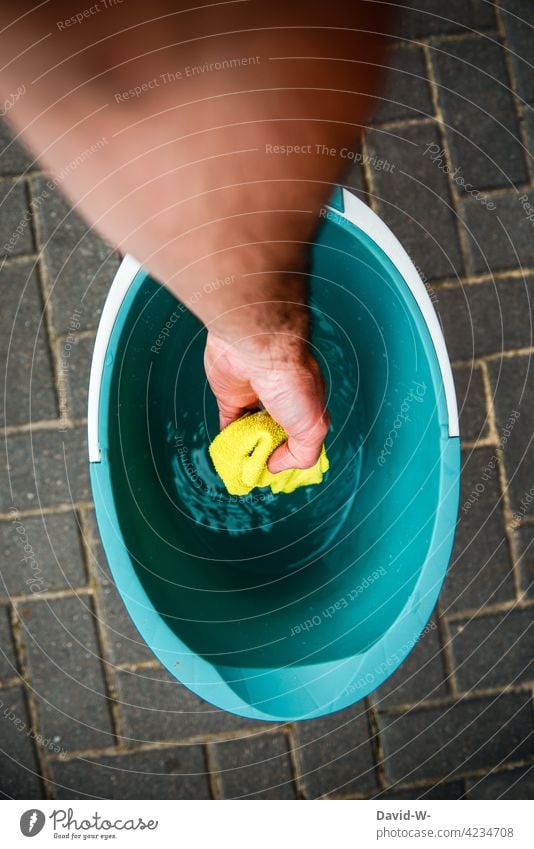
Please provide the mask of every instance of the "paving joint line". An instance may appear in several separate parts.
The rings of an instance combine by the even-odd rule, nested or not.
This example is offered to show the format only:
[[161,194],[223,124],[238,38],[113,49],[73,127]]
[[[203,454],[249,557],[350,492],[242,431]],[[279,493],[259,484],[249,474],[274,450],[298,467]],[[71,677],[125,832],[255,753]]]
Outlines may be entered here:
[[296,739],[294,723],[288,723],[284,730],[288,748],[288,755],[290,764],[292,779],[295,788],[297,799],[304,800],[307,798],[307,794],[304,780],[301,773],[300,762],[297,750],[298,748]]
[[438,46],[438,43],[442,43],[466,40],[480,38],[499,39],[499,32],[494,26],[486,29],[474,29],[468,32],[446,33],[440,33],[428,36],[421,39],[421,43],[425,46]]
[[182,746],[203,745],[234,740],[242,740],[245,736],[250,737],[280,733],[284,726],[282,724],[273,728],[253,728],[244,726],[243,728],[218,732],[198,734],[187,737],[171,738],[160,741],[135,741],[128,744],[129,737],[123,736],[118,744],[109,746],[67,751],[58,755],[51,753],[49,757],[51,761],[69,761],[78,758],[84,759],[88,758],[93,759],[105,756],[118,757],[124,756],[139,752],[158,750],[166,750]]
[[415,126],[428,126],[436,123],[436,117],[432,115],[422,117],[396,119],[388,121],[380,122],[369,121],[369,129],[381,131],[386,131],[400,129]]
[[[531,191],[534,187],[534,181],[529,178],[526,182],[514,183],[507,185],[483,188],[480,189],[480,193],[489,198],[498,198],[506,197],[506,195],[511,195],[515,192],[516,194],[523,193],[526,191]],[[476,203],[476,200],[471,200],[467,197],[459,196],[461,202]]]
[[222,778],[218,765],[215,750],[212,743],[206,742],[203,746],[206,764],[208,782],[211,794],[213,800],[222,800],[224,797]]
[[95,630],[100,655],[100,662],[110,701],[110,709],[115,738],[118,744],[124,736],[123,722],[120,707],[119,689],[111,659],[112,655],[107,636],[102,625],[105,621],[103,605],[100,596],[98,577],[94,568],[92,551],[90,543],[94,541],[86,510],[80,509],[77,513],[79,521],[80,540],[84,557],[84,563],[89,585],[92,589],[93,609]]
[[438,132],[449,169],[447,181],[451,198],[451,202],[455,215],[455,227],[459,242],[460,251],[464,268],[464,272],[468,273],[470,266],[468,246],[465,230],[460,213],[460,199],[450,175],[453,163],[447,137],[446,129],[447,123],[445,122],[439,99],[439,90],[430,53],[429,46],[425,45],[423,49],[423,54],[432,101],[437,123]]
[[33,202],[33,181],[28,178],[30,189],[31,205],[31,224],[35,245],[40,258],[37,264],[37,273],[41,292],[43,316],[52,368],[54,386],[56,397],[56,406],[59,416],[62,408],[61,403],[62,397],[60,383],[60,364],[57,358],[54,341],[57,335],[55,329],[52,299],[49,284],[47,267],[44,254],[39,211],[38,207]]
[[527,172],[530,176],[531,184],[531,188],[534,180],[534,169],[530,147],[524,123],[523,115],[519,106],[519,99],[523,100],[519,94],[519,86],[511,58],[505,27],[501,12],[500,0],[496,0],[494,7],[497,24],[497,30],[502,41],[504,51],[504,61],[509,79],[513,102],[519,130],[520,140],[523,150],[523,154]]
[[398,716],[409,711],[420,711],[424,712],[437,709],[452,707],[455,703],[462,702],[470,703],[485,698],[490,698],[495,696],[526,693],[531,694],[534,686],[534,681],[516,684],[460,691],[456,697],[445,697],[423,701],[399,703],[388,707],[378,708],[379,713],[386,716]]
[[449,694],[452,698],[456,698],[458,694],[458,688],[454,668],[454,660],[452,652],[452,642],[447,620],[443,614],[443,608],[441,598],[439,598],[436,606],[437,616],[437,624],[438,634],[441,645],[443,666],[446,677],[446,683]]
[[37,603],[44,600],[50,601],[65,598],[75,598],[79,596],[83,596],[92,595],[93,591],[90,586],[84,586],[75,588],[52,590],[44,590],[37,593],[27,593],[13,594],[9,596],[4,596],[0,594],[0,600],[5,599],[9,602],[16,604],[22,603],[26,604],[31,603]]
[[[91,339],[95,340],[97,331],[96,329],[88,328],[84,330],[76,330],[76,340],[75,344],[77,344],[79,340]],[[70,334],[66,332],[65,334],[61,334],[56,337],[56,341],[63,343],[67,340]]]
[[[86,509],[91,510],[95,508],[93,502],[88,502],[80,501],[71,503],[60,503],[56,505],[36,507],[37,508],[17,509],[17,515],[21,518],[28,518],[41,517],[45,515],[56,515],[75,511],[78,509]],[[0,521],[12,521],[13,517],[11,513],[0,513]]]
[[501,506],[507,541],[508,554],[512,567],[512,574],[515,596],[518,601],[522,597],[521,582],[521,575],[518,560],[517,546],[512,527],[513,519],[513,512],[511,508],[508,479],[506,474],[504,450],[501,446],[502,441],[497,428],[497,420],[490,378],[487,363],[482,363],[481,368],[482,383],[486,401],[488,422],[490,433],[498,442],[495,452],[497,459],[497,471],[502,502]]
[[438,33],[426,36],[421,36],[411,39],[400,36],[394,36],[397,40],[390,44],[389,48],[395,50],[405,48],[416,50],[426,45],[431,46],[437,41],[460,41],[479,36],[489,38],[494,38],[498,37],[498,30],[494,27],[480,28],[476,30]]
[[23,687],[23,682],[20,675],[21,674],[0,680],[0,690],[9,689],[15,687]]
[[488,427],[489,437],[496,446],[499,446],[501,442],[497,426],[495,409],[493,404],[492,389],[486,361],[482,361],[479,366],[484,397],[486,410],[486,418]]
[[367,190],[366,193],[369,200],[369,204],[372,210],[378,215],[378,204],[376,198],[376,188],[374,184],[374,179],[371,167],[370,168],[369,152],[366,138],[363,134],[361,139],[362,157],[362,168],[364,179],[364,183]]
[[87,418],[76,418],[74,419],[59,419],[43,420],[14,425],[7,425],[2,428],[4,437],[20,435],[28,433],[56,430],[61,431],[65,430],[70,430],[87,425]]
[[0,175],[0,184],[11,183],[17,184],[23,182],[27,179],[27,172],[16,172],[12,174],[8,174]]
[[472,440],[462,439],[461,443],[461,447],[463,451],[467,451],[476,450],[489,447],[499,448],[493,437],[488,437]]
[[372,747],[375,770],[375,775],[378,786],[383,789],[387,786],[387,779],[385,769],[385,753],[380,732],[379,714],[378,709],[371,695],[368,695],[365,700],[367,705],[367,716],[371,731],[372,737]]
[[35,754],[45,798],[49,799],[54,798],[51,794],[51,775],[45,747],[38,741],[37,736],[44,739],[39,719],[39,708],[36,695],[31,687],[29,665],[22,633],[22,628],[17,609],[12,607],[10,613],[11,628],[20,672],[20,679],[23,686],[23,691],[27,705],[30,727],[33,733],[32,744]]
[[5,255],[1,257],[2,268],[9,268],[13,266],[30,264],[31,262],[35,266],[40,258],[38,253],[22,253],[24,254],[10,255]]
[[515,609],[522,610],[529,609],[534,607],[534,599],[525,599],[523,595],[520,599],[511,599],[508,601],[491,604],[476,608],[468,608],[448,614],[444,613],[444,619],[448,622],[460,621],[466,619],[476,619],[508,612]]
[[523,266],[520,268],[515,267],[509,270],[492,271],[478,274],[471,274],[460,275],[455,278],[442,278],[432,282],[432,286],[437,289],[443,289],[458,288],[465,285],[468,286],[494,282],[506,281],[510,279],[519,279],[523,280],[534,275],[534,267]]
[[152,660],[138,661],[118,663],[115,666],[118,671],[131,672],[141,671],[145,669],[150,670],[156,670],[164,668],[160,662],[156,659]]
[[[499,774],[534,765],[534,757],[531,759],[522,759],[508,762],[499,765],[497,769],[488,766],[462,772],[452,776],[449,774],[445,776],[437,775],[431,778],[420,779],[414,782],[405,783],[401,782],[393,782],[388,789],[395,791],[398,790],[418,790],[431,789],[438,784],[445,784],[457,781],[463,781],[467,786],[467,781],[472,778],[482,778],[490,774]],[[359,794],[348,794],[346,795],[332,796],[332,798],[343,799],[362,798]],[[365,795],[363,798],[368,799],[376,798],[376,795]]]
[[532,357],[534,353],[534,345],[528,347],[513,349],[509,349],[464,360],[456,360],[451,363],[453,368],[458,368],[474,366],[482,366],[484,363],[498,361],[502,359],[508,359],[526,356]]

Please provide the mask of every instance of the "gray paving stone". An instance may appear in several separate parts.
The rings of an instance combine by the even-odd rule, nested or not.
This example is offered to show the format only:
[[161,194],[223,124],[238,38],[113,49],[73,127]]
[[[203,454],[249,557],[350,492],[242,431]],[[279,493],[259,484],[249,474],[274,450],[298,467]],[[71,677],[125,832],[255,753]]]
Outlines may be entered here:
[[31,728],[21,687],[12,687],[0,690],[0,798],[25,799],[35,799],[42,798],[42,787],[39,778],[38,768],[32,736],[28,733]]
[[437,309],[444,333],[451,360],[468,360],[533,345],[534,339],[531,320],[534,298],[534,278],[529,276],[523,279],[516,278],[441,289]]
[[296,799],[296,794],[286,736],[282,734],[255,734],[213,745],[217,765],[220,771],[224,798],[271,799]]
[[468,779],[469,797],[473,799],[483,799],[494,800],[503,799],[532,800],[534,793],[534,765],[486,775],[481,778],[473,779]]
[[377,788],[372,741],[372,734],[364,704],[360,703],[330,716],[297,723],[295,727],[296,754],[308,796],[312,798],[317,798],[327,794],[344,795],[354,793],[366,793]]
[[55,740],[63,750],[75,750],[112,745],[114,741],[110,710],[90,599],[85,596],[44,601],[22,602],[18,607],[23,639],[28,658],[31,684],[39,705],[40,721],[44,735]]
[[[21,510],[31,508],[52,506],[81,500],[86,501],[91,498],[88,471],[86,432],[84,427],[61,432],[57,430],[46,430],[14,435],[5,440],[2,462],[0,466],[0,512],[4,512],[13,506]],[[9,464],[9,471],[5,466],[6,460]],[[10,495],[11,487],[13,502]]]
[[128,614],[114,582],[99,537],[94,514],[90,513],[89,518],[90,531],[85,540],[94,573],[96,573],[100,589],[100,597],[103,608],[104,617],[101,623],[111,655],[112,660],[116,663],[133,663],[141,661],[154,660],[154,655],[139,634]]
[[382,708],[389,705],[405,703],[415,703],[428,699],[435,699],[447,696],[446,676],[443,662],[442,651],[436,617],[433,616],[415,646],[402,664],[388,680],[373,694],[373,698],[377,705]]
[[424,124],[411,126],[391,131],[371,130],[367,137],[369,152],[395,166],[389,170],[374,171],[374,191],[377,197],[379,214],[390,227],[406,249],[420,270],[425,281],[443,277],[454,277],[463,272],[463,266],[448,181],[445,175],[431,161],[425,151],[429,145],[440,143],[436,126]]
[[488,420],[486,412],[486,406],[480,369],[476,366],[454,368],[453,372],[460,418],[460,434],[462,439],[469,440],[482,439],[488,435]]
[[60,335],[67,335],[74,311],[82,310],[78,320],[82,329],[93,329],[97,326],[105,298],[119,264],[117,254],[92,231],[70,208],[63,199],[58,190],[49,190],[46,179],[40,177],[32,181],[32,196],[36,205],[48,274],[56,331]]
[[94,345],[94,337],[83,337],[79,339],[73,334],[76,341],[72,342],[69,336],[63,338],[60,343],[60,353],[62,373],[66,383],[67,395],[67,415],[72,418],[87,418],[87,407],[90,369]]
[[440,0],[402,0],[402,11],[400,16],[399,27],[400,34],[409,39],[430,36],[443,33],[462,32],[471,29],[479,29],[492,28],[496,25],[494,12],[490,4],[476,0],[450,0],[445,7]]
[[508,479],[511,507],[517,519],[534,515],[534,480],[532,472],[534,465],[534,442],[532,438],[534,431],[534,389],[532,357],[527,355],[495,361],[489,364],[490,381],[492,385],[498,429],[502,429],[514,409],[521,414],[511,435],[504,447],[504,461]]
[[19,175],[35,167],[33,164],[33,156],[26,152],[22,145],[13,140],[13,133],[4,120],[0,119],[0,174],[3,176],[10,176]]
[[395,787],[391,789],[376,795],[375,799],[395,801],[393,800],[413,800],[418,799],[425,800],[441,800],[460,799],[464,798],[466,789],[463,781],[455,781],[451,782],[442,782],[428,787],[406,788]]
[[218,709],[200,699],[168,674],[164,669],[143,669],[135,671],[122,671],[117,674],[120,704],[125,736],[128,742],[148,742],[185,739],[198,736],[207,736],[237,729],[264,728],[266,724],[236,716]]
[[16,513],[12,513],[12,518],[0,522],[0,549],[3,555],[0,585],[0,597],[69,588],[78,588],[87,584],[83,562],[78,523],[74,512],[57,514],[45,514],[40,517],[21,517]]
[[8,679],[17,675],[18,667],[12,633],[9,614],[9,608],[5,605],[0,605],[0,679]]
[[422,48],[400,45],[389,51],[386,61],[389,66],[384,88],[380,93],[380,98],[372,117],[373,123],[391,121],[409,118],[428,117],[433,115],[433,107],[431,93],[427,78],[427,73]]
[[3,365],[2,397],[0,424],[15,425],[43,419],[55,419],[57,415],[57,406],[51,360],[42,313],[41,300],[38,281],[33,260],[5,265],[0,272],[0,291],[2,299],[2,308],[0,322],[0,360]]
[[496,615],[478,617],[469,621],[454,621],[449,624],[452,638],[451,644],[456,680],[461,691],[515,685],[534,679],[534,611],[530,609],[524,610],[517,609]]
[[465,609],[477,609],[486,605],[514,599],[514,588],[511,564],[508,551],[500,495],[497,466],[493,449],[476,449],[463,456],[463,465],[459,511],[455,542],[449,568],[441,596],[445,614]]
[[140,799],[147,800],[170,799],[210,799],[210,792],[203,746],[185,745],[169,748],[144,751],[118,756],[104,756],[97,759],[74,759],[70,761],[57,761],[53,764],[54,796],[59,799],[95,798],[100,799]]
[[473,198],[461,203],[461,212],[467,244],[468,273],[484,273],[534,265],[534,219],[529,221],[528,216],[534,214],[534,192],[510,191],[492,197],[496,210],[491,210]]
[[528,178],[519,132],[519,126],[502,46],[493,40],[474,37],[439,44],[439,49],[431,50],[431,60],[435,70],[439,99],[442,109],[454,169],[458,168],[465,181],[479,191],[490,188],[505,187],[525,182]]
[[0,183],[0,257],[10,257],[32,253],[35,248],[32,229],[31,219],[25,182],[21,178]]
[[527,598],[534,599],[534,525],[528,524],[515,531],[515,536],[517,544],[519,564],[519,568],[521,576],[521,586]]
[[410,782],[446,775],[451,778],[465,771],[493,767],[505,761],[532,757],[534,753],[533,721],[530,693],[500,694],[496,696],[457,701],[446,707],[420,710],[411,710],[399,715],[380,714],[381,739],[384,747],[386,777],[391,781]]
[[529,101],[534,101],[534,69],[532,65],[532,47],[534,36],[534,7],[530,0],[500,0],[499,6],[509,49],[509,54],[517,84],[518,92],[523,99]]

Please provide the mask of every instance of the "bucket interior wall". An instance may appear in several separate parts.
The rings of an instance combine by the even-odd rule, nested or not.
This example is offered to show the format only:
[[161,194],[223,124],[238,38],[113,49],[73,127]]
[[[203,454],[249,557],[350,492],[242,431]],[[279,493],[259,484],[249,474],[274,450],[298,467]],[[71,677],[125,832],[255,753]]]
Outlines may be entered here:
[[[216,404],[207,385],[203,365],[204,327],[166,291],[145,275],[129,309],[114,351],[105,447],[120,530],[135,569],[153,605],[185,645],[224,671],[245,667],[268,670],[340,660],[362,653],[385,633],[408,602],[425,561],[435,525],[441,473],[440,453],[447,420],[441,377],[429,333],[413,297],[391,262],[369,239],[356,240],[353,233],[333,221],[326,221],[314,247],[310,283],[313,323],[312,344],[328,383],[328,403],[332,424],[326,443],[331,467],[322,485],[272,497],[269,490],[258,490],[240,499],[228,495],[213,469],[206,448],[219,429]],[[235,690],[248,700],[254,685],[236,677]],[[169,319],[172,328],[161,344],[156,344]],[[211,297],[202,288],[198,297]]]

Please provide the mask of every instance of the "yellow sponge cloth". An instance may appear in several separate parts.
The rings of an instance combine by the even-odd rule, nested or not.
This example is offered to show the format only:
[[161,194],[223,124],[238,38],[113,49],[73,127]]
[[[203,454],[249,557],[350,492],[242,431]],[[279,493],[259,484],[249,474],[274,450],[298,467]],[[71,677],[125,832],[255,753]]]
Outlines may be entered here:
[[233,495],[247,495],[255,486],[264,487],[270,485],[273,493],[290,493],[299,487],[322,482],[324,473],[330,468],[324,445],[320,457],[313,467],[306,469],[291,469],[273,474],[266,468],[267,460],[276,448],[288,438],[283,428],[264,410],[253,414],[246,414],[223,429],[209,446],[209,452],[216,470],[222,479],[228,492]]

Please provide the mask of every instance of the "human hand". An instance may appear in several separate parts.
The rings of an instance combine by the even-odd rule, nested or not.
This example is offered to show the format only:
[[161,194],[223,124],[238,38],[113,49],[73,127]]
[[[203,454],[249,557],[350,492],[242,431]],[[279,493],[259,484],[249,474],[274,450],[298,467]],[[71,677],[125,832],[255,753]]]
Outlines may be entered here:
[[269,472],[275,473],[292,468],[307,468],[313,466],[318,458],[329,427],[329,416],[326,409],[324,380],[317,362],[309,351],[307,339],[294,334],[270,331],[229,341],[209,331],[205,352],[205,367],[209,383],[218,403],[221,429],[225,427],[247,411],[263,405],[269,413],[287,432],[289,439],[275,450],[268,461]]

